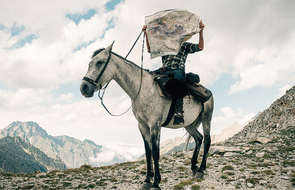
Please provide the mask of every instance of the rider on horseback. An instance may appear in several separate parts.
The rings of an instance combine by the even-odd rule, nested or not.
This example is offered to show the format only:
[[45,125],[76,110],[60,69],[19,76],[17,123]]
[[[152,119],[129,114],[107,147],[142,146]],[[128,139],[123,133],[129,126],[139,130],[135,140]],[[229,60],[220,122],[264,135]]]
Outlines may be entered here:
[[[179,125],[184,123],[183,110],[183,98],[184,92],[180,92],[182,91],[182,87],[185,81],[185,64],[187,56],[190,53],[195,53],[195,52],[203,50],[204,47],[203,32],[205,25],[200,20],[199,26],[201,30],[200,29],[199,36],[199,44],[196,44],[187,42],[183,42],[180,48],[178,53],[175,55],[168,55],[162,56],[162,62],[163,66],[160,70],[168,71],[169,75],[172,79],[166,84],[174,89],[171,90],[174,91],[173,98],[175,99],[176,107],[174,120],[173,124],[175,125]],[[144,36],[146,36],[147,46],[148,52],[150,52],[150,48],[147,35]],[[145,24],[142,29],[145,33],[146,35],[146,30],[147,26]]]

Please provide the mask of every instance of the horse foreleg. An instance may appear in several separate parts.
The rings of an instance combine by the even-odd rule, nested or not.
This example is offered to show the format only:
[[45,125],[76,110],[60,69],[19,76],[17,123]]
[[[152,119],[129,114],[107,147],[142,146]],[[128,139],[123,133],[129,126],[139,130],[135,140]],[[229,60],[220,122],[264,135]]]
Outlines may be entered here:
[[142,135],[142,136],[144,143],[146,159],[147,169],[146,177],[145,182],[148,183],[144,185],[147,186],[152,186],[148,184],[150,184],[150,180],[154,175],[153,176],[152,159],[151,160],[152,153],[150,143],[149,144],[150,138],[150,133],[149,128],[145,127],[142,126],[144,125],[139,124],[139,129]]
[[150,177],[151,179],[154,175],[153,173],[152,162],[151,156],[152,156],[150,147],[147,141],[145,139],[144,142],[146,156],[147,172],[147,174],[145,182],[150,183]]
[[158,127],[154,127],[151,131],[151,138],[152,150],[152,154],[154,162],[154,169],[155,171],[154,182],[152,187],[157,189],[161,189],[159,188],[159,184],[161,180],[160,172],[159,167],[160,148],[160,127],[156,126]]
[[191,169],[194,176],[199,170],[197,166],[196,167],[198,156],[202,142],[203,137],[201,133],[197,130],[197,128],[200,123],[201,122],[197,121],[196,125],[193,125],[186,127],[187,132],[194,138],[196,144],[191,161]]

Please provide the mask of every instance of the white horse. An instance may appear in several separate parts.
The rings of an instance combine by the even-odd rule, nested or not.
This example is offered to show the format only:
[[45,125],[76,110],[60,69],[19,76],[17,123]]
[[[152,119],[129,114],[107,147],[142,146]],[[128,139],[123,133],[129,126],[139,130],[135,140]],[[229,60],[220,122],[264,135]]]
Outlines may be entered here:
[[[166,120],[172,100],[161,96],[158,85],[154,80],[153,75],[144,70],[142,71],[140,67],[130,61],[126,60],[121,56],[111,51],[113,44],[105,49],[98,49],[93,55],[88,67],[88,71],[82,81],[80,88],[81,93],[86,97],[92,97],[95,92],[100,89],[111,80],[115,80],[119,85],[128,95],[131,99],[132,103],[132,110],[138,122],[138,126],[143,138],[145,148],[147,169],[146,179],[141,189],[160,189],[159,185],[161,178],[159,168],[160,137],[161,125]],[[206,168],[206,164],[209,148],[211,143],[210,132],[210,125],[214,106],[213,96],[203,104],[190,96],[184,97],[184,115],[185,121],[183,125],[173,126],[173,118],[165,128],[179,128],[184,127],[187,131],[194,139],[196,144],[191,161],[191,167],[193,174],[202,177],[203,172]],[[202,122],[204,137],[204,154],[200,167],[196,167],[199,151],[202,143],[203,135],[197,129]],[[155,176],[153,170],[152,159],[153,157]],[[153,184],[150,183],[153,176],[154,178]]]

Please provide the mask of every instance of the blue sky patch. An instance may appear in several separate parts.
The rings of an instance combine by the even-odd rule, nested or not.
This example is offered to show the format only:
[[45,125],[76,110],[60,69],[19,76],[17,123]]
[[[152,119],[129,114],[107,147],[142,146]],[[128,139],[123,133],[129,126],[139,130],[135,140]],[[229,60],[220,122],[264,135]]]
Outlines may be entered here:
[[[107,31],[115,27],[114,20],[115,19],[112,19],[108,21],[108,25],[107,26],[104,30],[101,36],[98,37],[102,39],[103,39]],[[90,40],[92,41],[84,42],[82,43],[77,46],[73,51],[74,52],[79,51],[80,49],[88,47],[90,45],[96,41],[97,40]]]
[[71,83],[64,84],[60,85],[55,89],[52,92],[52,94],[57,97],[58,97],[63,94],[66,94],[70,92],[73,96],[73,101],[78,101],[85,98],[81,95],[80,89],[80,85],[82,81],[82,77],[81,80],[71,82]]
[[[279,86],[271,88],[261,87],[255,87],[243,91],[230,94],[229,93],[231,86],[238,80],[228,73],[222,75],[213,85],[207,86],[212,92],[214,96],[214,101],[215,113],[219,114],[220,109],[227,106],[237,110],[241,108],[247,113],[251,112],[256,113],[263,111],[261,108],[265,108],[271,104],[277,97]],[[252,102],[249,104],[249,100]]]
[[92,41],[84,42],[82,43],[77,46],[73,51],[74,52],[78,51],[83,48],[85,48],[95,42],[97,40],[90,40]]
[[0,30],[4,30],[5,28],[6,27],[2,24],[0,24]]
[[25,37],[21,39],[13,45],[10,49],[15,49],[20,48],[24,46],[29,43],[29,44],[33,42],[32,41],[35,39],[36,39],[40,38],[35,34],[31,34],[29,35],[28,35]]
[[107,31],[115,27],[114,20],[115,19],[112,19],[108,21],[108,24],[103,33],[100,37],[102,39],[103,39]]
[[71,13],[66,14],[66,18],[68,18],[74,22],[76,23],[74,24],[78,24],[83,20],[87,20],[94,16],[97,13],[95,9],[90,9],[84,14],[79,13],[69,14]]
[[13,25],[10,30],[11,35],[12,37],[18,35],[24,31],[25,29],[26,28],[22,25],[13,24]]
[[105,7],[107,11],[111,11],[115,9],[116,5],[117,5],[125,0],[112,0],[108,1],[105,5]]

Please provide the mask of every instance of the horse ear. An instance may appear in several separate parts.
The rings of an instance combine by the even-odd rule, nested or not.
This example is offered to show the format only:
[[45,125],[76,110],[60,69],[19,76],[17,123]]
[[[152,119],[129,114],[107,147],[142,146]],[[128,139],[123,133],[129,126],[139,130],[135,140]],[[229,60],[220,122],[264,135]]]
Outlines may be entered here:
[[106,48],[106,52],[110,53],[112,49],[113,45],[115,41],[113,41],[111,45],[110,45]]

